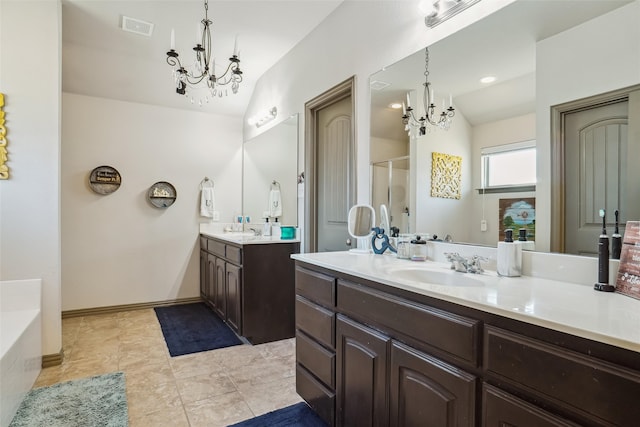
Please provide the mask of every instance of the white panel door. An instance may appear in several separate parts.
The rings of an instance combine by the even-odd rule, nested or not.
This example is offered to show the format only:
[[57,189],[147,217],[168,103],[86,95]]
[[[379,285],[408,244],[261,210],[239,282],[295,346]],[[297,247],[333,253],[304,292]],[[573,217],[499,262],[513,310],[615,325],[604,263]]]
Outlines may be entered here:
[[598,239],[602,229],[602,221],[598,214],[600,209],[605,209],[608,226],[607,230],[609,237],[613,233],[614,211],[619,209],[621,217],[621,225],[620,234],[624,233],[623,225],[626,219],[626,197],[621,197],[627,173],[628,143],[628,102],[625,101],[568,114],[565,122],[566,178],[565,197],[565,253],[596,256],[598,248]]
[[322,109],[318,112],[317,181],[317,248],[318,252],[329,251],[340,251],[348,249],[347,242],[349,238],[347,227],[347,219],[348,211],[353,202],[350,198],[351,190],[354,186],[352,169],[352,164],[354,157],[352,150],[352,131],[351,98],[348,97]]

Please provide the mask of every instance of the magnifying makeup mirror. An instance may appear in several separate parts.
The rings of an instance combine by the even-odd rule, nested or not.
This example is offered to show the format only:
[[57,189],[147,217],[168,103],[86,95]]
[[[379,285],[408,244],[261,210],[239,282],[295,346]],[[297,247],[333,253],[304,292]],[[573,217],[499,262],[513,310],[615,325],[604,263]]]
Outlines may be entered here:
[[369,240],[373,233],[372,228],[376,225],[375,212],[372,206],[364,204],[357,204],[350,209],[348,215],[348,231],[351,237],[355,238],[357,241],[357,248],[350,249],[351,252],[362,253],[371,253],[370,244]]
[[385,204],[381,204],[380,207],[380,228],[384,230],[387,235],[391,235],[390,226],[390,221],[389,217],[388,210]]

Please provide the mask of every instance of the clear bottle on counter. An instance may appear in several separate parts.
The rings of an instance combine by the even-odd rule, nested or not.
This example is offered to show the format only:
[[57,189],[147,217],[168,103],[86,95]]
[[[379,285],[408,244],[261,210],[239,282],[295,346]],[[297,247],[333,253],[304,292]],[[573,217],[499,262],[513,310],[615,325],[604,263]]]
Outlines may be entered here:
[[397,258],[402,259],[411,259],[411,244],[412,236],[409,234],[400,234],[397,238],[397,247],[396,245],[397,253]]
[[427,257],[427,248],[426,241],[421,238],[418,234],[415,239],[411,241],[411,261],[426,261]]

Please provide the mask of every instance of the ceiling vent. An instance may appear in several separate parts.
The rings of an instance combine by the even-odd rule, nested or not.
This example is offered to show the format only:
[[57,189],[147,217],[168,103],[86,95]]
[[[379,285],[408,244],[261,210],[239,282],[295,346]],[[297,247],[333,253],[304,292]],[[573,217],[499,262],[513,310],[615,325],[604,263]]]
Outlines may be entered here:
[[154,24],[149,22],[125,16],[122,16],[122,30],[130,32],[149,37],[152,35]]
[[382,81],[375,80],[370,82],[370,89],[378,91],[383,89],[391,85],[390,83]]

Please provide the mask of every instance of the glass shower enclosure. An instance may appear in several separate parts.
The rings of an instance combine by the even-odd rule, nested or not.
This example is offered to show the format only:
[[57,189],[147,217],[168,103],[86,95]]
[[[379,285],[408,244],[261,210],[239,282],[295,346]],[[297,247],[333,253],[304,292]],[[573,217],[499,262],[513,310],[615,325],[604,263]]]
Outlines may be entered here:
[[[372,192],[371,196],[372,204],[378,213],[381,204],[386,204],[389,213],[391,226],[399,229],[401,233],[410,233],[409,209],[410,203],[410,163],[409,156],[395,158],[371,163],[371,174]],[[388,229],[384,231],[389,235],[391,234]]]

